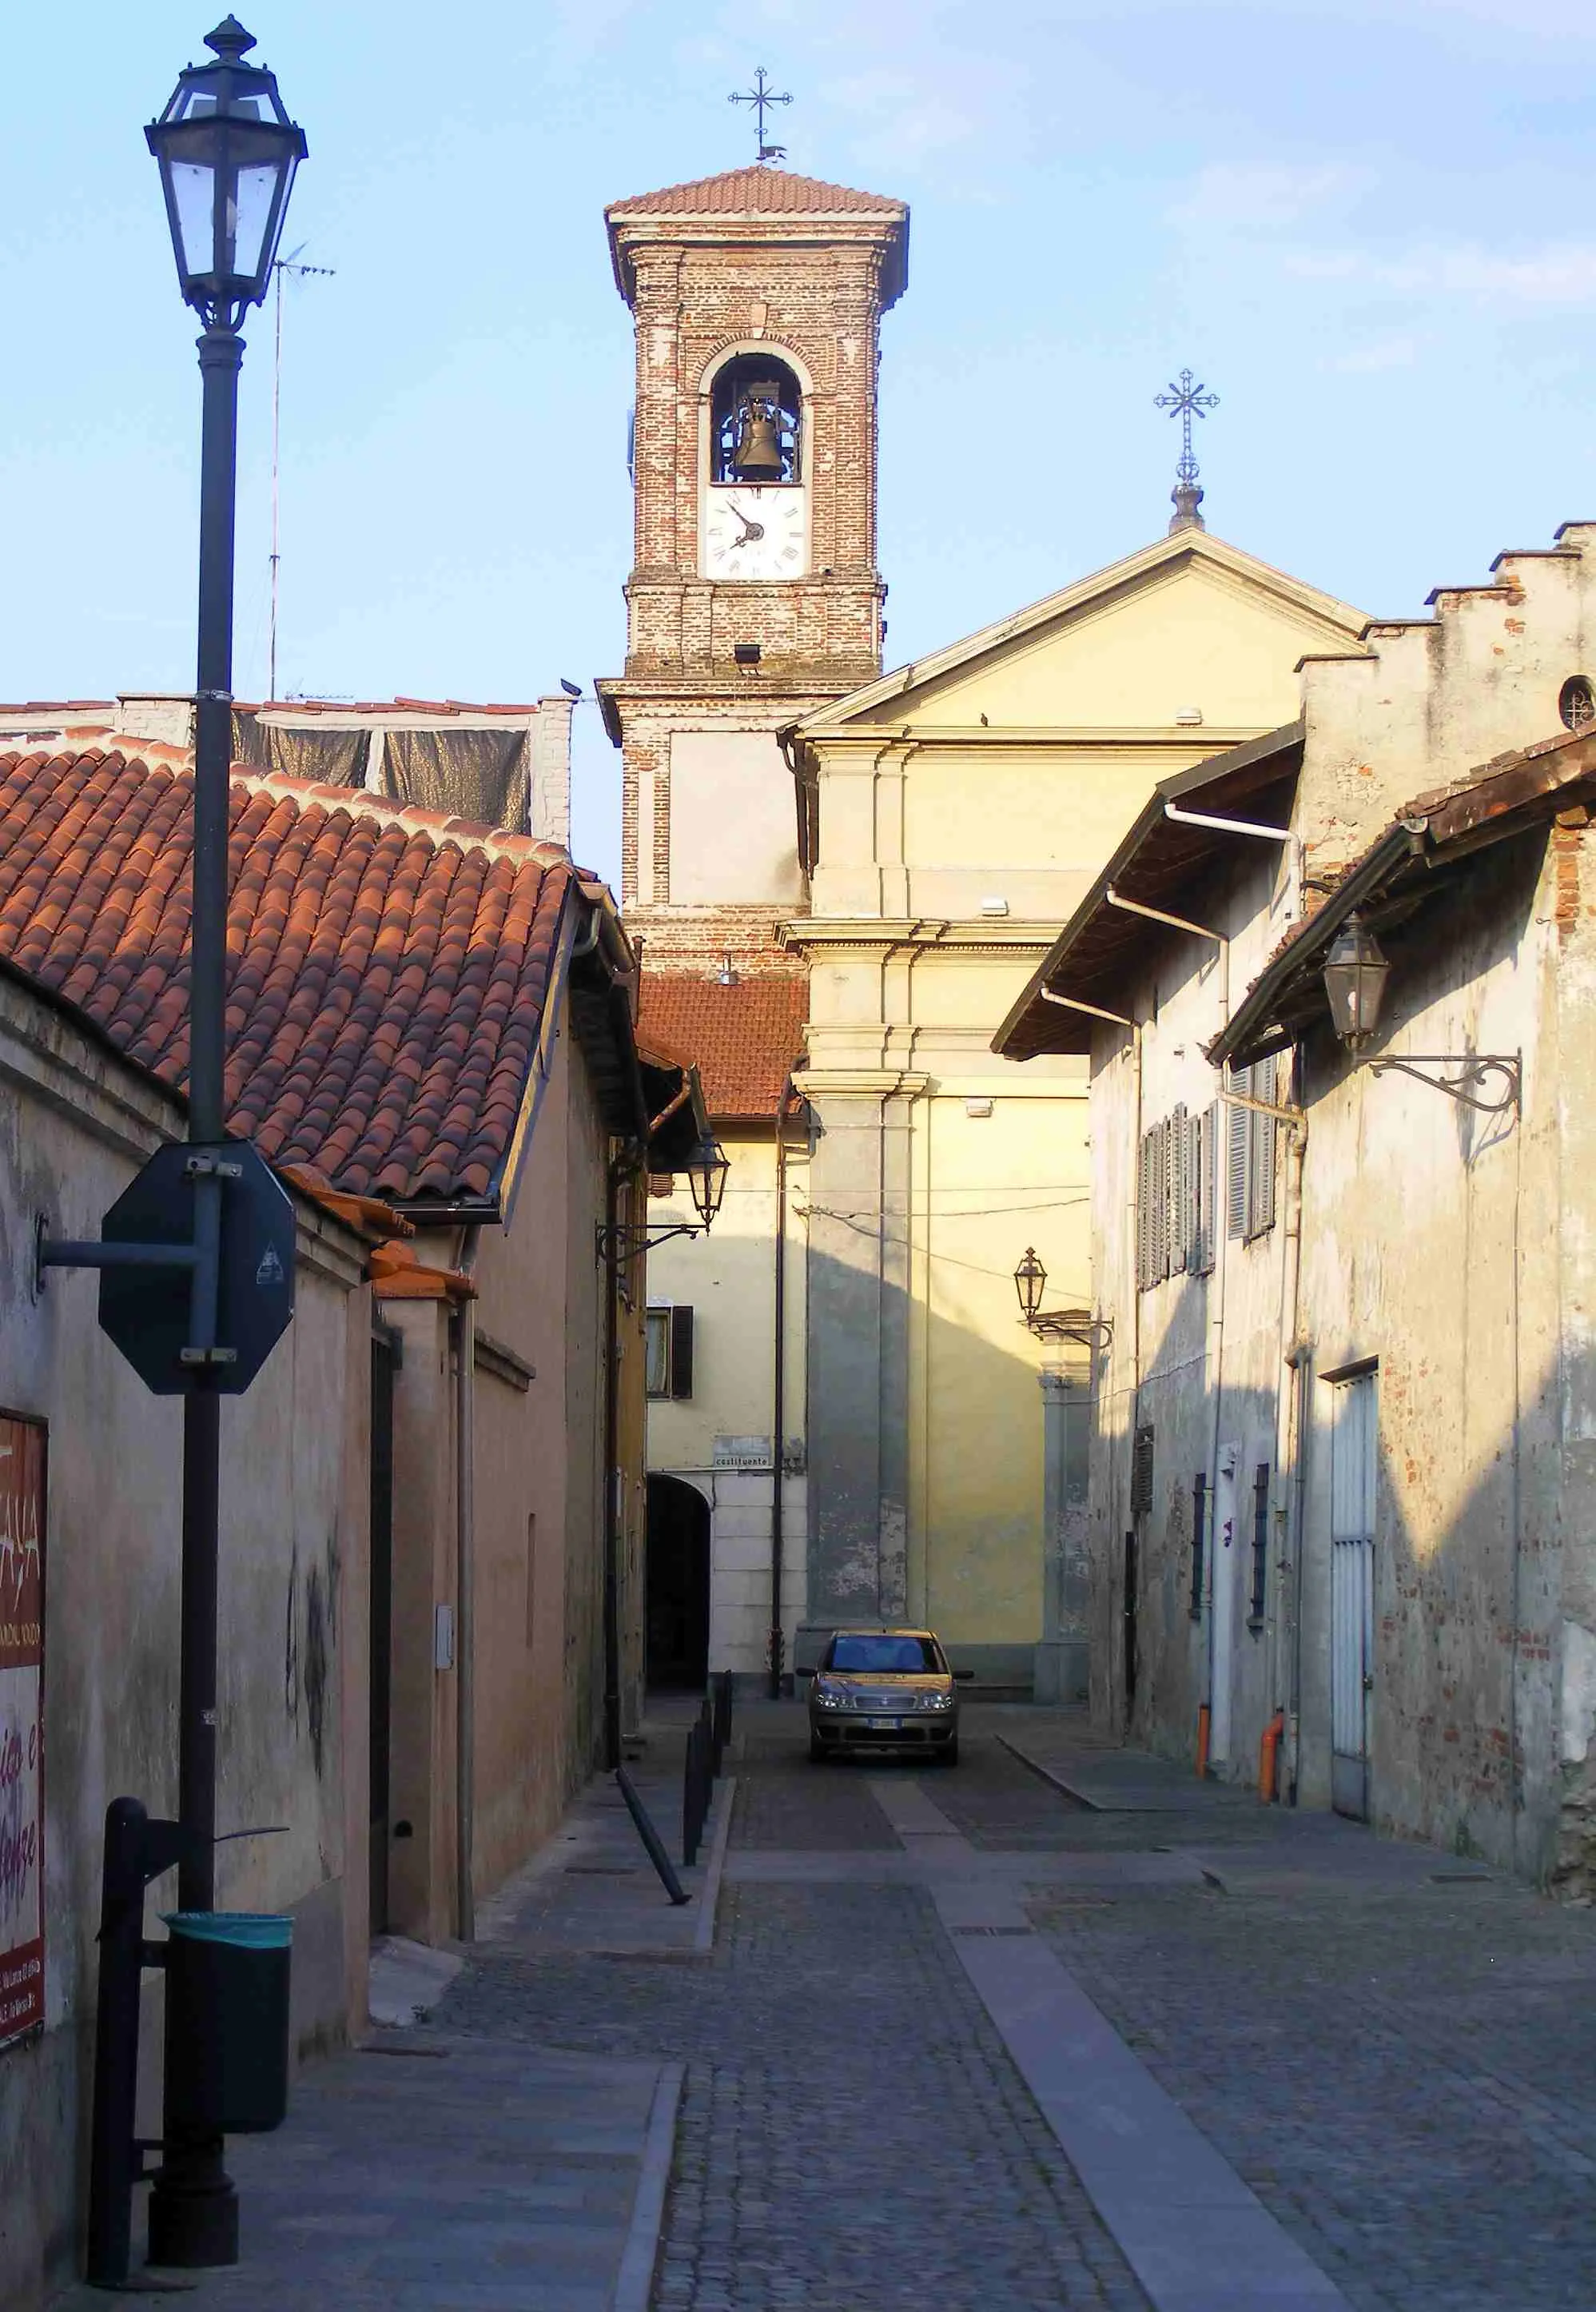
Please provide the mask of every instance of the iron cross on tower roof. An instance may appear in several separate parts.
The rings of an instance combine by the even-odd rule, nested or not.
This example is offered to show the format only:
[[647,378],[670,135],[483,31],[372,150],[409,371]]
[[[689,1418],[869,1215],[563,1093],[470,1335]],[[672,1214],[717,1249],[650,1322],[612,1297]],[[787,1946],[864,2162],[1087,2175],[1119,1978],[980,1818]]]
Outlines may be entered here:
[[1192,446],[1192,420],[1218,405],[1218,397],[1208,392],[1189,367],[1183,369],[1166,392],[1156,397],[1155,406],[1182,417],[1182,448],[1177,466],[1177,483],[1171,497],[1176,510],[1169,526],[1172,532],[1184,527],[1206,528],[1199,508],[1204,494],[1199,484],[1199,466]]
[[761,163],[786,158],[786,147],[766,142],[766,111],[773,107],[788,105],[793,101],[789,92],[772,92],[765,69],[762,66],[755,73],[754,89],[747,92],[732,92],[728,101],[736,105],[748,103],[755,108],[757,130],[758,160]]

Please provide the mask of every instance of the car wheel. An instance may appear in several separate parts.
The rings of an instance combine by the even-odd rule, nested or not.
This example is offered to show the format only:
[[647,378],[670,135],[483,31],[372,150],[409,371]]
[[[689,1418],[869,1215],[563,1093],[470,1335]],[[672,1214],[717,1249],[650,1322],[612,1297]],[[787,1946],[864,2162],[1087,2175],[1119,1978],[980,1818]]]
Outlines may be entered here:
[[823,1763],[828,1755],[826,1747],[816,1733],[812,1730],[809,1736],[808,1756],[810,1763]]
[[959,1755],[958,1738],[956,1736],[938,1752],[939,1763],[947,1767],[957,1766]]

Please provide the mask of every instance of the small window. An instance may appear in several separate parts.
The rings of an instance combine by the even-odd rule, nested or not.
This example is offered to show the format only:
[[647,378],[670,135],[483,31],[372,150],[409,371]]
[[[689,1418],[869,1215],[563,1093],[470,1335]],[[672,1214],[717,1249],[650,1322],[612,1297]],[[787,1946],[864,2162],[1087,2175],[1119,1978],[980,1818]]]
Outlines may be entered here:
[[693,1309],[689,1305],[650,1308],[646,1318],[645,1391],[650,1398],[690,1399],[693,1395]]
[[1559,696],[1558,709],[1561,720],[1566,728],[1576,732],[1596,728],[1596,688],[1589,677],[1580,674],[1570,678],[1564,683]]
[[1253,1489],[1253,1522],[1252,1556],[1252,1582],[1248,1626],[1256,1633],[1263,1627],[1266,1609],[1270,1471],[1269,1464],[1257,1464]]

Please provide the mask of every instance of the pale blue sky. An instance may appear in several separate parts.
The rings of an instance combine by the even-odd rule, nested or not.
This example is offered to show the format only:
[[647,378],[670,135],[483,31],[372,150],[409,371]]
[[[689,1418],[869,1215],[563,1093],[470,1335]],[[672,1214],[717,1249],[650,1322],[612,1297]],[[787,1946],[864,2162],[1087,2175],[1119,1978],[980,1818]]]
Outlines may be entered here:
[[[909,291],[884,328],[881,561],[891,584],[889,663],[914,657],[1132,549],[1164,528],[1177,439],[1152,397],[1187,362],[1222,396],[1199,434],[1210,524],[1218,533],[1374,613],[1413,612],[1433,583],[1477,579],[1500,547],[1546,544],[1559,519],[1594,515],[1596,10],[1585,0],[1299,0],[1236,7],[1154,0],[550,0],[448,8],[253,0],[240,10],[310,141],[286,237],[337,274],[290,293],[283,381],[283,690],[513,699],[621,667],[631,515],[624,456],[632,344],[604,248],[604,202],[749,159],[751,123],[725,101],[762,61],[796,100],[779,125],[795,169],[906,197],[914,211]],[[8,116],[0,163],[5,363],[0,382],[0,698],[86,696],[190,681],[198,382],[143,130],[213,19],[195,0],[92,1],[69,20],[13,8],[0,36]],[[238,687],[265,690],[270,324],[257,315],[243,378]],[[578,851],[615,873],[619,766],[588,706],[579,713]]]

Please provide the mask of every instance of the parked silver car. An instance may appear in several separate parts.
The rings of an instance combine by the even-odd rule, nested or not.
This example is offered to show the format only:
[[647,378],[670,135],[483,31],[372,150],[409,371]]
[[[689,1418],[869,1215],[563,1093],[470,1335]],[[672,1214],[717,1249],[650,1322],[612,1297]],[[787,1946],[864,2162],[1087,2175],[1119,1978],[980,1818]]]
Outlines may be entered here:
[[949,1765],[957,1764],[960,1708],[955,1682],[973,1673],[952,1670],[935,1633],[925,1630],[876,1627],[833,1631],[820,1658],[808,1693],[809,1757],[815,1763],[855,1748],[917,1750]]

